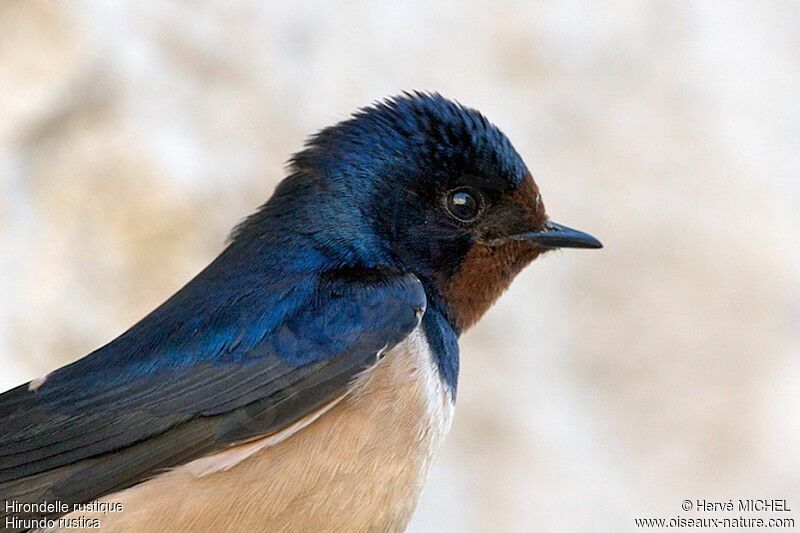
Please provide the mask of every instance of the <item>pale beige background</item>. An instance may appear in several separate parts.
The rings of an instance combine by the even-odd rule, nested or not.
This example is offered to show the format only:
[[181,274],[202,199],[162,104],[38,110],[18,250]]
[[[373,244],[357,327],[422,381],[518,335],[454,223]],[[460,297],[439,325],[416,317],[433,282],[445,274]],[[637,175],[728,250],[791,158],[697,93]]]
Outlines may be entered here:
[[649,2],[523,1],[408,3],[368,0],[332,3],[28,1],[0,0],[0,388],[10,387],[78,357],[113,338],[176,290],[221,250],[228,230],[266,198],[282,175],[282,164],[310,132],[347,116],[356,107],[404,89],[433,89],[480,109],[507,132],[534,172],[554,219],[594,232],[606,243],[605,251],[555,253],[528,269],[483,321],[463,338],[458,408],[453,431],[436,466],[410,531],[629,531],[636,516],[694,516],[680,510],[681,499],[786,498],[800,522],[800,33],[800,3],[792,1]]

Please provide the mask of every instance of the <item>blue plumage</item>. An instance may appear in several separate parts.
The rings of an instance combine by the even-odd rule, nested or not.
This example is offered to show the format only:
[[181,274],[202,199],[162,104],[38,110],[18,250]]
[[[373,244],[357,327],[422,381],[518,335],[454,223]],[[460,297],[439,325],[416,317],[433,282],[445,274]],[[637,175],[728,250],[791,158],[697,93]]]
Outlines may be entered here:
[[39,387],[25,384],[0,396],[0,497],[32,502],[55,498],[77,503],[135,484],[158,472],[246,440],[279,431],[344,394],[357,376],[373,367],[385,350],[401,343],[420,323],[445,388],[455,397],[458,371],[458,335],[481,315],[524,265],[545,249],[544,241],[594,247],[590,236],[561,227],[556,241],[527,168],[506,137],[481,114],[433,94],[406,94],[358,111],[351,119],[318,132],[290,162],[290,175],[277,187],[272,197],[234,231],[226,249],[186,286],[114,341],[72,364],[53,372]]

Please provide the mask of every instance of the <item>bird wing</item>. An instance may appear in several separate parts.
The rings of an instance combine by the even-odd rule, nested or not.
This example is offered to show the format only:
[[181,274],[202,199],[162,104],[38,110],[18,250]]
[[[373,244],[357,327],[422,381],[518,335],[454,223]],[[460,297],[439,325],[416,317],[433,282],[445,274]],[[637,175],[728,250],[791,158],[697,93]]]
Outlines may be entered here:
[[[377,363],[383,353],[404,339],[418,324],[427,301],[420,281],[411,274],[375,270],[289,277],[265,286],[215,295],[213,305],[204,295],[214,283],[212,275],[200,276],[153,313],[110,344],[76,362],[51,373],[42,383],[35,380],[0,395],[0,499],[30,502],[56,499],[70,504],[87,501],[142,481],[162,471],[256,437],[281,431],[346,393],[355,376]],[[257,301],[267,299],[266,309]],[[195,315],[186,312],[196,306]]]

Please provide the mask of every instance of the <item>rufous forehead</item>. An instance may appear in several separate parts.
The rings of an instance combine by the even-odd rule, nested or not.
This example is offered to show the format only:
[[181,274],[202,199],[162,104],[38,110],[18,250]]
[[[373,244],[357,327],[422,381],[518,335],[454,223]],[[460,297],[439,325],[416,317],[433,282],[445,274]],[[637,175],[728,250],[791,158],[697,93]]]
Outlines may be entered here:
[[540,195],[539,189],[533,178],[531,173],[528,171],[522,182],[516,189],[509,193],[507,199],[518,207],[532,227],[538,227],[544,224],[547,219],[546,211]]

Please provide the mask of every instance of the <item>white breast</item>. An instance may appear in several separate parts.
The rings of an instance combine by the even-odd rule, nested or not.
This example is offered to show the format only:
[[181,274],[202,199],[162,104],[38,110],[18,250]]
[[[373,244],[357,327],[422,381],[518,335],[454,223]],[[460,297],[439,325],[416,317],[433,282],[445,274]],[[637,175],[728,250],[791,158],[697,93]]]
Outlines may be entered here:
[[389,403],[393,404],[392,410],[407,414],[411,420],[402,420],[426,434],[425,445],[436,448],[448,432],[451,424],[454,407],[451,394],[440,377],[438,369],[423,329],[418,327],[399,345],[392,350],[378,368],[372,369],[357,381],[353,390],[353,396],[355,401],[377,399],[382,403],[389,397]]
[[405,341],[390,351],[378,365],[357,378],[349,394],[307,423],[278,439],[274,435],[249,445],[245,452],[240,447],[178,468],[126,490],[108,496],[102,500],[124,503],[123,513],[99,517],[102,525],[117,530],[222,531],[402,531],[410,518],[426,478],[434,454],[449,429],[453,411],[451,396],[440,378],[423,330],[418,327]]

